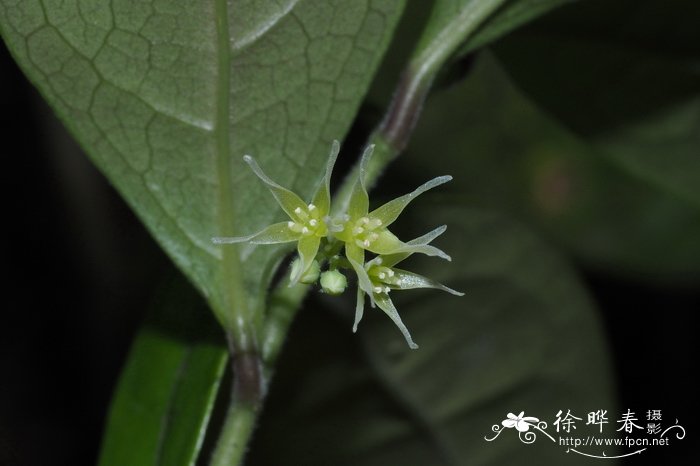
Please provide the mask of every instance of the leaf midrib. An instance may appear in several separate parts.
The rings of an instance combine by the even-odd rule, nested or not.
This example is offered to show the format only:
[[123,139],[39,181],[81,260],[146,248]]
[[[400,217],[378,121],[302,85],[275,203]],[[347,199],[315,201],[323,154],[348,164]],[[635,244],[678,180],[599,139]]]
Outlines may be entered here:
[[[230,91],[231,69],[230,34],[228,17],[229,13],[227,0],[216,0],[215,9],[216,19],[217,59],[216,106],[215,133],[218,186],[218,207],[217,218],[218,234],[224,236],[233,236],[235,223],[233,202],[234,194],[231,175],[230,138]],[[241,282],[240,258],[237,246],[232,244],[223,248],[220,269],[221,278],[218,302],[211,303],[215,313],[227,330],[231,330],[236,321],[241,321],[235,317],[247,316],[247,305]]]

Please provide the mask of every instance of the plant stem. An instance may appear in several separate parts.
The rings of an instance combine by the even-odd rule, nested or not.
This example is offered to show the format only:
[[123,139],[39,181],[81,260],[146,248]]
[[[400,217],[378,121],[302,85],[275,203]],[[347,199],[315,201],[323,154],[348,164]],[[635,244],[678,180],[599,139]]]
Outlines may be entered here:
[[265,393],[266,380],[263,373],[261,359],[259,353],[237,353],[231,337],[228,342],[232,352],[233,385],[230,402],[222,430],[211,459],[210,466],[238,466],[242,463]]
[[220,437],[213,454],[210,466],[237,466],[242,463],[253,430],[256,422],[258,407],[250,404],[240,402],[234,398],[229,406],[222,431]]

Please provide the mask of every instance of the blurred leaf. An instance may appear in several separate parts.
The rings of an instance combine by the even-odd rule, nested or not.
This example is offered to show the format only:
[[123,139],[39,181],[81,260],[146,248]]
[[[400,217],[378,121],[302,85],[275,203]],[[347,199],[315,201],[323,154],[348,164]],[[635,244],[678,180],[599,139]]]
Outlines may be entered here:
[[[572,134],[526,99],[513,85],[498,64],[488,55],[481,55],[466,82],[435,94],[429,101],[404,159],[419,172],[434,171],[439,163],[440,173],[453,173],[455,180],[450,187],[459,192],[468,203],[506,210],[543,229],[559,243],[569,248],[590,266],[637,278],[687,284],[697,283],[700,279],[700,213],[696,204],[612,162],[598,147]],[[688,178],[697,174],[689,170]]]
[[290,458],[303,465],[339,465],[512,464],[514,457],[531,464],[587,464],[587,459],[566,454],[566,449],[541,436],[534,445],[522,445],[511,431],[490,444],[483,439],[510,411],[538,417],[551,425],[559,409],[568,409],[583,418],[590,409],[614,409],[607,353],[598,319],[586,294],[568,266],[528,231],[494,214],[434,203],[416,214],[412,223],[435,224],[450,222],[450,229],[438,243],[454,257],[450,265],[428,258],[410,267],[467,293],[462,299],[432,290],[394,292],[393,299],[421,349],[410,352],[397,329],[381,312],[369,310],[356,335],[350,333],[353,303],[347,303],[341,323],[328,319],[325,309],[304,310],[290,338],[289,349],[280,362],[280,368],[258,436],[253,445],[250,464],[282,464]]
[[[243,165],[242,155],[253,154],[273,179],[308,197],[318,180],[333,139],[341,139],[352,121],[403,7],[403,0],[253,2],[245,0],[135,2],[130,0],[66,1],[0,0],[0,30],[15,59],[95,162],[118,189],[167,252],[212,303],[221,304],[224,283],[221,247],[211,244],[211,236],[251,233],[279,219],[280,210],[261,182]],[[265,286],[265,278],[280,248],[266,247],[256,251],[242,250],[248,290],[253,300]]]
[[201,299],[185,280],[180,278],[162,289],[150,316],[134,342],[113,399],[100,456],[100,466],[190,466],[195,464],[204,436],[228,358],[228,353],[221,333]]
[[692,0],[649,0],[642,2],[631,0],[596,0],[578,4],[560,11],[502,41],[496,50],[514,80],[542,106],[633,175],[700,206],[700,65],[700,3]]

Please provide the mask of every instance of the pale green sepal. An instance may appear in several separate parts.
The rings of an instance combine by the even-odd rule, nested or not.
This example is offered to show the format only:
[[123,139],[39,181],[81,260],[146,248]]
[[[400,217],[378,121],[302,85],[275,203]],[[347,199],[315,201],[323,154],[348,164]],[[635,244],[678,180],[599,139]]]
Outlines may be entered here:
[[360,171],[357,179],[355,182],[349,203],[347,214],[353,219],[358,219],[367,215],[369,207],[369,199],[365,183],[366,171],[366,167],[370,160],[374,149],[374,145],[369,145],[365,150],[362,157],[360,165]]
[[392,288],[396,288],[402,290],[425,288],[438,289],[457,296],[464,296],[464,294],[448,287],[440,283],[418,274],[405,270],[393,268],[393,271],[397,280],[397,285],[388,285]]
[[254,234],[240,237],[213,237],[212,242],[216,244],[226,244],[248,242],[255,244],[277,244],[291,242],[299,240],[300,234],[290,230],[288,226],[288,222],[281,222],[269,226]]
[[429,190],[452,180],[452,176],[439,176],[425,183],[410,193],[389,201],[380,207],[369,213],[368,217],[376,218],[382,221],[382,225],[387,227],[395,221],[409,203],[421,194]]
[[386,313],[399,329],[403,335],[408,345],[412,349],[418,349],[419,346],[414,342],[407,328],[402,321],[399,314],[388,295],[385,293],[374,293],[374,299],[378,306]]
[[310,267],[312,266],[319,249],[321,238],[311,235],[313,236],[303,236],[299,238],[297,249],[301,265],[296,271],[297,273],[291,277],[289,287],[293,286],[297,284],[301,278],[303,276],[307,273]]
[[246,163],[250,166],[253,171],[268,187],[280,206],[287,214],[291,219],[297,219],[298,217],[295,211],[298,207],[299,208],[305,211],[307,208],[307,204],[297,195],[291,191],[281,186],[268,177],[263,171],[257,163],[254,158],[249,155],[245,155],[243,158]]
[[355,312],[355,317],[353,325],[353,333],[357,332],[358,325],[361,320],[363,316],[364,309],[365,303],[365,293],[359,285],[357,288],[357,298]]
[[345,247],[346,258],[347,258],[356,274],[358,279],[358,287],[370,295],[372,307],[374,305],[374,301],[372,297],[372,291],[373,287],[368,274],[364,267],[364,250],[356,245],[349,243],[347,243]]
[[330,210],[331,201],[330,188],[330,183],[334,166],[340,150],[340,143],[335,139],[332,144],[331,152],[330,152],[326,167],[326,172],[313,198],[312,202],[325,216]]
[[439,234],[434,234],[434,232],[439,231],[443,226],[421,237],[408,243],[402,242],[392,233],[388,229],[379,233],[378,237],[367,249],[374,253],[382,255],[406,254],[421,253],[430,256],[436,256],[451,261],[451,257],[438,248],[427,244]]

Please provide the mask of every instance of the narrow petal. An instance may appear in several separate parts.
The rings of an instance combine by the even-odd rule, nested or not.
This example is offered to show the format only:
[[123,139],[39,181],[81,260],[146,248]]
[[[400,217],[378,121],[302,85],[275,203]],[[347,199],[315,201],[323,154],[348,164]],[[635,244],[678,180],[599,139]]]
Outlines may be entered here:
[[326,168],[325,174],[313,198],[313,203],[323,215],[327,214],[330,210],[330,205],[331,201],[330,194],[330,183],[333,169],[340,149],[340,145],[338,141],[334,139]]
[[388,226],[393,223],[409,203],[421,194],[433,188],[452,180],[452,176],[440,176],[425,183],[410,193],[406,194],[387,203],[376,209],[369,214],[370,217],[381,219],[383,226]]
[[249,236],[237,237],[216,237],[212,238],[212,242],[216,244],[225,244],[249,242],[253,244],[276,244],[296,241],[300,239],[300,234],[290,230],[287,222],[281,222],[269,226],[258,232]]
[[[438,256],[451,262],[451,257],[436,247],[427,244],[434,236],[431,237],[432,232],[419,238],[421,241],[413,241],[408,243],[404,243],[400,240],[388,230],[384,230],[379,236],[367,249],[372,252],[377,254],[384,255],[407,254],[420,253],[430,256]],[[441,227],[433,231],[439,231]]]
[[372,306],[374,306],[374,301],[372,291],[373,286],[367,272],[364,267],[364,250],[351,243],[346,243],[345,250],[345,254],[357,276],[358,280],[358,287],[368,294],[370,298]]
[[414,343],[410,334],[399,315],[391,300],[387,294],[379,294],[375,293],[374,299],[378,306],[386,313],[399,329],[405,338],[408,345],[411,349],[417,349],[418,345]]
[[243,158],[246,163],[250,166],[253,171],[268,187],[279,204],[291,219],[297,219],[297,215],[294,213],[295,209],[300,208],[304,210],[308,209],[306,203],[297,195],[291,191],[281,186],[268,177],[259,166],[255,160],[250,155],[245,155]]
[[371,158],[374,149],[374,145],[369,145],[364,152],[360,164],[360,169],[357,180],[355,182],[348,207],[348,215],[353,219],[357,219],[367,215],[369,206],[369,199],[366,187],[366,176],[367,166]]
[[402,290],[424,288],[438,289],[457,296],[462,296],[465,294],[454,290],[440,283],[415,273],[400,269],[393,268],[393,270],[398,281],[398,288]]
[[302,266],[298,270],[298,272],[295,276],[291,277],[290,286],[296,285],[302,276],[304,276],[311,266],[317,254],[321,239],[312,234],[311,236],[303,237],[299,239],[297,250]]
[[407,242],[407,244],[412,245],[423,244],[427,244],[431,242],[436,238],[443,234],[446,231],[447,227],[446,225],[441,225],[443,226],[438,227],[431,231],[419,237]]
[[353,326],[353,333],[357,331],[357,327],[363,316],[365,301],[365,293],[358,285],[357,290],[357,299],[355,313],[355,318]]
[[[427,244],[446,231],[447,227],[443,225],[424,235],[407,242],[406,244],[410,245]],[[413,254],[409,252],[392,254],[382,256],[382,265],[389,267],[393,267]]]

